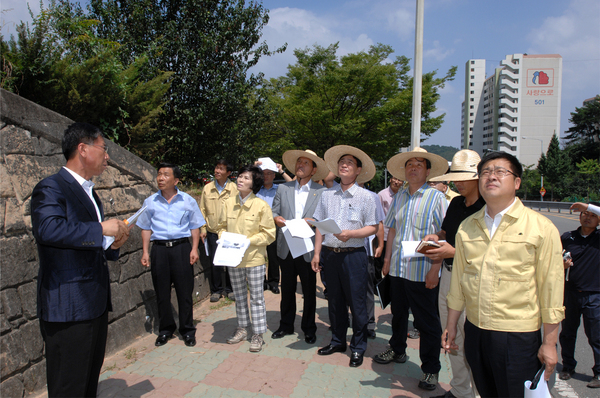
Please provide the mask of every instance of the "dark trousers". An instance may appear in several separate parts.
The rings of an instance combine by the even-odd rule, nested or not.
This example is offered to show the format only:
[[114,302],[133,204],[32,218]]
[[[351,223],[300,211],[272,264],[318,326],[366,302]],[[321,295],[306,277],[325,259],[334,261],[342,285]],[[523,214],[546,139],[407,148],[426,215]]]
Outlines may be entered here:
[[593,352],[594,359],[593,374],[596,375],[600,374],[600,293],[596,292],[581,292],[565,289],[564,295],[565,317],[561,325],[561,331],[559,339],[561,347],[561,352],[563,368],[570,369],[575,369],[577,362],[574,357],[577,333],[581,320],[581,316],[583,315],[584,330]]
[[316,301],[316,274],[312,269],[310,263],[305,261],[302,256],[295,258],[289,253],[285,259],[280,259],[281,275],[281,298],[280,309],[281,317],[279,329],[289,333],[294,332],[294,323],[296,312],[296,295],[297,279],[299,275],[304,297],[303,310],[301,328],[305,335],[315,335],[317,329],[315,321]]
[[153,243],[151,250],[151,274],[157,299],[159,320],[159,334],[172,335],[177,328],[173,315],[171,301],[171,285],[173,284],[177,297],[179,317],[179,331],[181,336],[195,335],[196,328],[193,323],[193,298],[192,298],[194,283],[193,266],[190,262],[191,245],[188,241],[172,247],[161,246]]
[[368,256],[368,273],[367,296],[367,312],[369,317],[368,324],[368,330],[375,330],[376,326],[375,315],[374,313],[375,305],[374,297],[376,280],[376,271],[374,265],[375,261],[374,257]]
[[280,274],[280,268],[279,259],[277,255],[277,242],[275,241],[267,246],[267,255],[268,261],[267,272],[265,276],[265,283],[273,289],[279,286]]
[[99,377],[104,359],[108,326],[108,311],[99,317],[88,321],[70,322],[47,322],[40,319],[40,326],[45,345],[48,396],[51,398],[56,397],[96,397]]
[[418,323],[420,332],[419,353],[422,364],[421,368],[424,373],[438,373],[441,368],[440,358],[441,342],[441,326],[437,306],[439,288],[427,289],[424,282],[414,282],[403,278],[390,276],[391,305],[392,317],[392,336],[389,342],[393,350],[398,354],[405,354],[407,346],[407,337],[409,314],[410,307],[416,323]]
[[524,381],[532,380],[537,372],[542,366],[536,355],[542,342],[540,331],[528,332],[504,332],[481,329],[474,325],[467,319],[465,323],[465,356],[470,367],[476,387],[481,397],[524,397]]
[[327,282],[329,315],[332,329],[332,335],[331,346],[346,346],[346,337],[349,321],[347,312],[349,307],[352,314],[352,322],[353,334],[350,345],[351,350],[355,352],[364,353],[367,347],[367,325],[369,318],[366,302],[368,279],[368,259],[364,247],[351,252],[336,253],[325,248],[322,249],[320,257]]
[[224,294],[232,292],[232,289],[229,275],[227,271],[227,267],[214,265],[214,258],[218,245],[217,243],[218,237],[217,233],[208,232],[205,240],[208,245],[210,268],[210,274],[209,283],[211,294],[217,293],[220,294]]

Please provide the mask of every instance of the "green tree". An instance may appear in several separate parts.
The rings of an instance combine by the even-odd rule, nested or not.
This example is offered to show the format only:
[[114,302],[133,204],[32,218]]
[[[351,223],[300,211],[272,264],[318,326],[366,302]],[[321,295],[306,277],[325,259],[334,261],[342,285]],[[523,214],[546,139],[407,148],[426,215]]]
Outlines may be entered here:
[[77,121],[86,121],[100,126],[109,137],[119,144],[140,154],[148,150],[147,146],[141,150],[136,147],[147,139],[147,133],[152,131],[162,111],[163,96],[169,87],[170,73],[158,72],[151,80],[144,80],[141,76],[148,67],[148,56],[137,57],[127,68],[120,61],[118,51],[119,43],[97,37],[96,30],[99,22],[85,17],[80,7],[63,1],[52,1],[47,9],[42,6],[39,16],[33,16],[33,29],[22,22],[17,28],[18,39],[3,40],[2,87]]
[[544,176],[544,185],[549,185],[551,192],[551,200],[554,201],[554,191],[561,187],[566,172],[572,169],[571,164],[565,153],[560,150],[559,141],[557,136],[555,133],[552,138],[547,151],[546,154],[542,154],[538,164],[538,172]]
[[[353,145],[367,152],[375,161],[385,162],[402,147],[409,145],[412,110],[412,79],[409,75],[409,59],[403,56],[398,57],[392,62],[388,62],[392,47],[381,44],[371,46],[368,50],[340,57],[336,55],[338,43],[325,47],[316,45],[312,48],[294,50],[297,61],[294,65],[289,65],[287,75],[265,82],[269,95],[269,104],[274,116],[273,123],[261,138],[262,146],[266,152],[278,157],[286,149],[309,148],[321,155],[330,147],[339,144]],[[455,76],[456,67],[452,67],[443,78],[435,78],[436,72],[430,72],[423,75],[422,127],[421,132],[425,138],[440,128],[445,114],[435,117],[430,116],[435,111],[440,89]]]
[[590,201],[591,193],[595,194],[592,200],[596,200],[600,193],[600,162],[594,159],[583,159],[583,161],[576,164],[578,169],[578,173],[581,174],[586,182],[587,188],[587,198],[588,202]]
[[596,159],[600,160],[600,95],[593,100],[586,102],[583,107],[577,108],[572,112],[569,121],[574,125],[565,132],[566,149],[573,164],[580,162],[585,158],[590,159]]
[[532,168],[535,165],[523,165],[523,174],[521,180],[521,184],[519,190],[517,191],[517,195],[524,200],[536,200],[541,197],[539,193],[541,180],[538,170]]
[[[263,95],[260,94],[259,86],[263,78],[262,74],[250,75],[248,71],[261,57],[273,54],[265,42],[259,43],[262,30],[268,21],[268,12],[262,5],[253,1],[235,0],[92,0],[90,4],[92,15],[101,21],[99,32],[101,37],[121,43],[121,59],[126,65],[133,57],[148,53],[151,65],[150,72],[155,68],[174,72],[171,88],[166,96],[165,114],[160,119],[161,128],[152,135],[162,159],[178,163],[188,176],[196,176],[203,170],[211,170],[217,158],[225,158],[237,165],[248,162],[255,157],[251,143],[255,141],[263,123],[268,119]],[[284,46],[274,52],[285,51]]]

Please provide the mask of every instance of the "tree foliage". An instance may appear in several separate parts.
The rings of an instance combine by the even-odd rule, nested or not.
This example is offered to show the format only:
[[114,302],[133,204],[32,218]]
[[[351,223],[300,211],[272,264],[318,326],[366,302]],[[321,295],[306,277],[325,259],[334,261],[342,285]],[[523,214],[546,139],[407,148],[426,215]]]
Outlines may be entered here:
[[[311,48],[295,49],[296,63],[288,66],[288,74],[265,83],[270,107],[274,116],[273,124],[266,128],[262,137],[262,150],[277,157],[286,149],[309,148],[321,155],[330,147],[340,144],[352,145],[361,148],[376,161],[385,162],[402,147],[409,145],[412,111],[412,79],[409,75],[409,59],[401,55],[389,63],[389,57],[393,51],[390,46],[380,44],[372,46],[368,50],[340,57],[336,55],[338,43],[325,47],[316,45]],[[439,91],[446,83],[454,78],[456,67],[452,67],[444,77],[436,78],[436,71],[423,74],[422,128],[421,133],[425,138],[440,128],[445,114],[435,117],[430,115],[437,110],[436,103],[439,98]]]
[[[151,68],[173,71],[174,75],[161,121],[161,128],[152,136],[159,149],[159,158],[180,164],[184,172],[191,176],[211,169],[217,159],[226,158],[235,165],[248,162],[255,157],[251,143],[257,139],[257,133],[268,117],[263,97],[255,94],[263,75],[249,75],[248,71],[263,56],[272,54],[265,42],[259,43],[262,30],[268,21],[268,13],[261,4],[251,1],[247,3],[243,0],[91,0],[92,14],[101,21],[99,33],[105,38],[121,44],[121,58],[124,63],[131,62],[132,57],[148,53]],[[285,46],[275,51],[284,51]]]
[[554,191],[559,188],[564,179],[564,171],[570,169],[570,162],[565,153],[561,151],[558,138],[556,134],[554,134],[551,140],[546,154],[542,154],[538,164],[538,172],[544,176],[544,185],[549,185],[551,192],[551,200],[554,200]]
[[148,66],[148,57],[141,55],[133,59],[131,64],[125,66],[120,60],[118,52],[120,45],[116,42],[98,37],[96,31],[99,21],[87,18],[79,6],[60,1],[52,1],[47,9],[43,8],[38,16],[33,16],[33,29],[22,22],[17,28],[18,37],[2,42],[2,87],[77,121],[85,121],[100,126],[109,137],[119,144],[138,153],[147,133],[153,129],[162,111],[163,97],[169,87],[171,73],[158,71],[152,79],[145,79],[141,76]]

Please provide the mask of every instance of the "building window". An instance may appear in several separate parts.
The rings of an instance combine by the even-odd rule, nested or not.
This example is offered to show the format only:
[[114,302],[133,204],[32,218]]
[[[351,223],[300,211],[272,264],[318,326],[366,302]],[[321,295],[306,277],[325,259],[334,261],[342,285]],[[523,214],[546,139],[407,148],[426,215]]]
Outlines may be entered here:
[[471,68],[471,72],[474,72],[474,68]]
[[471,79],[475,79],[475,76],[473,75],[471,75]]
[[470,113],[470,116],[474,116],[474,113]]
[[470,105],[470,109],[474,109],[474,105]]
[[474,102],[474,98],[470,98],[470,101],[473,102]]
[[471,64],[474,65],[475,63],[475,61],[473,60],[471,60]]
[[470,83],[471,87],[474,87],[475,85],[475,83]]
[[474,91],[470,91],[470,94],[474,94]]

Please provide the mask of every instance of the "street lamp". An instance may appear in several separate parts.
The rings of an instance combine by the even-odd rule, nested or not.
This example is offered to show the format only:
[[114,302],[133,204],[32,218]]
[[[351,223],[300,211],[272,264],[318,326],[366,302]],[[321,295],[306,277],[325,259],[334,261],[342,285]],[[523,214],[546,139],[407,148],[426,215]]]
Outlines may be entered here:
[[[544,154],[543,147],[543,139],[522,136],[521,138],[523,139],[536,140],[540,141],[541,156],[542,155]],[[543,176],[541,173],[541,190],[543,187]],[[541,195],[541,201],[543,201],[543,195]]]

